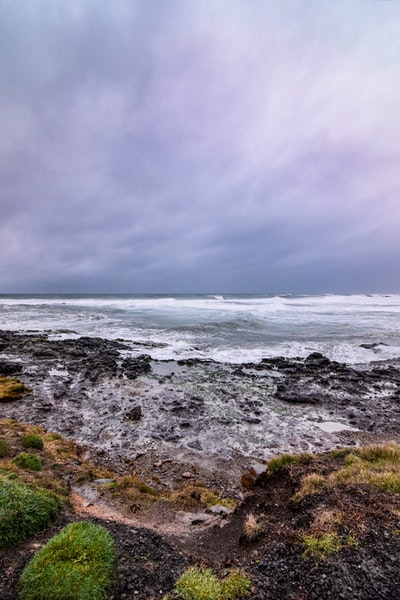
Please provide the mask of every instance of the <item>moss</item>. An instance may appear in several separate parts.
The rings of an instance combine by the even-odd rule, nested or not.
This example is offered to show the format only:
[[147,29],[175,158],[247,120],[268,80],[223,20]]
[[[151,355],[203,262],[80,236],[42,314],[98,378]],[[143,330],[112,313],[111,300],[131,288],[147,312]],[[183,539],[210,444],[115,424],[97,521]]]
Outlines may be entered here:
[[330,532],[322,535],[323,536],[304,535],[302,539],[305,549],[302,556],[306,558],[310,556],[318,560],[321,560],[334,553],[338,552],[343,546],[341,539],[335,532]]
[[6,377],[0,377],[0,402],[6,402],[21,399],[25,393],[29,393],[30,391],[26,386],[17,379]]
[[36,434],[27,434],[23,436],[22,441],[22,445],[26,448],[32,448],[40,450],[43,450],[43,441],[42,437]]
[[22,574],[20,581],[20,600],[106,600],[109,596],[114,576],[115,566],[115,555],[114,544],[111,536],[105,528],[89,522],[81,521],[69,525],[47,543],[34,557],[27,566]]
[[62,436],[60,434],[52,432],[53,433],[50,433],[45,436],[48,441],[62,440]]
[[208,489],[208,488],[201,492],[201,502],[208,507],[218,505],[220,505],[232,510],[235,508],[236,504],[234,501],[228,498],[221,497],[213,491]]
[[14,464],[21,468],[34,471],[40,471],[44,468],[40,458],[34,454],[28,453],[19,453],[13,460]]
[[174,591],[177,597],[183,600],[231,600],[248,595],[251,588],[251,582],[243,572],[239,570],[234,570],[229,573],[228,576],[221,580],[215,575],[211,569],[200,569],[195,567],[191,567],[183,573],[176,583]]
[[8,455],[8,447],[6,443],[3,439],[0,439],[0,458],[3,458]]
[[138,492],[141,494],[156,497],[158,494],[157,490],[153,487],[144,482],[140,477],[136,476],[127,476],[120,478],[118,478],[116,482],[109,485],[108,487],[118,494],[125,494],[130,495],[137,496]]
[[18,481],[11,481],[5,478],[0,480],[0,548],[15,544],[19,541],[31,536],[38,531],[48,526],[56,517],[61,507],[61,502],[58,496],[43,489],[28,485]]

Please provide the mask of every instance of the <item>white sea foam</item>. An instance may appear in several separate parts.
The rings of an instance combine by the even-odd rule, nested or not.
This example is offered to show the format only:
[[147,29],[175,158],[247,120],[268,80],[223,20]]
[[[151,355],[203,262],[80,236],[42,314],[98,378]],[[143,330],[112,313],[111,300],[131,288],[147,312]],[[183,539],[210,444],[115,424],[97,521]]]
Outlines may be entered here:
[[304,357],[313,352],[320,352],[336,361],[354,363],[400,357],[400,295],[306,296],[233,296],[205,295],[196,296],[0,296],[0,329],[63,332],[61,336],[82,335],[105,337],[112,339],[121,338],[137,343],[144,342],[155,346],[146,350],[156,359],[174,359],[199,357],[234,363],[257,361],[265,357],[284,356],[289,357]]

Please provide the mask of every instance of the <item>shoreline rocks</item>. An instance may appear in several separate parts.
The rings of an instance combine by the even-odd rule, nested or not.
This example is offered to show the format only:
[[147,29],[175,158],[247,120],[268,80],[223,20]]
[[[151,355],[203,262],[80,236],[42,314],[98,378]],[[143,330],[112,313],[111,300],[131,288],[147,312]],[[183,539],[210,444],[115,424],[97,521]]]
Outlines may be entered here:
[[117,456],[130,457],[150,449],[161,452],[178,451],[229,458],[234,453],[260,460],[284,452],[319,451],[341,445],[343,439],[339,433],[324,431],[317,425],[323,421],[336,422],[345,428],[399,440],[400,430],[400,360],[357,366],[351,366],[333,361],[318,353],[312,353],[305,359],[266,358],[258,363],[232,365],[200,360],[170,361],[153,361],[147,354],[139,354],[136,345],[128,342],[85,337],[75,339],[51,340],[44,334],[31,334],[0,331],[0,373],[15,374],[32,390],[32,394],[4,407],[3,416],[41,425]]

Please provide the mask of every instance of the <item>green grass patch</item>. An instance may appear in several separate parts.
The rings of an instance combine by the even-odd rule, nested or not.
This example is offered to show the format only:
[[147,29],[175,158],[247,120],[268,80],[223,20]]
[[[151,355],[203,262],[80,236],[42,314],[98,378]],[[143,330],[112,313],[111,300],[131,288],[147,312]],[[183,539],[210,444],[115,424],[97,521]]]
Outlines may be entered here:
[[32,448],[40,450],[43,450],[43,441],[42,437],[36,434],[27,434],[22,437],[22,445],[26,448]]
[[20,581],[20,600],[104,600],[108,598],[113,581],[115,569],[115,555],[114,544],[111,536],[105,528],[85,521],[81,521],[69,525],[47,543],[34,557],[29,563],[22,574]]
[[400,464],[400,446],[392,442],[384,444],[379,444],[363,447],[356,450],[356,454],[362,459],[369,462],[378,463],[380,462],[398,465]]
[[393,443],[388,443],[364,447],[353,451],[345,456],[344,466],[335,473],[331,474],[330,479],[336,482],[343,483],[368,484],[385,490],[391,493],[400,493],[400,445]]
[[37,488],[14,480],[0,479],[0,548],[9,546],[29,537],[38,531],[45,528],[53,522],[59,512],[61,505],[61,500],[54,494],[46,490]]
[[[317,493],[326,488],[331,488],[341,484],[351,484],[356,485],[365,484],[373,486],[394,494],[400,494],[400,445],[393,442],[380,444],[353,449],[342,449],[329,452],[329,456],[340,460],[341,465],[329,474],[324,476],[317,473],[312,473],[302,478],[299,491],[291,498],[296,501],[309,494]],[[279,461],[277,465],[273,465],[273,471],[278,469],[283,457],[278,457],[272,461]],[[291,461],[285,457],[284,462]]]
[[305,535],[302,537],[302,541],[305,548],[303,554],[303,558],[311,557],[317,560],[321,560],[334,553],[338,552],[343,546],[340,536],[333,532],[326,533],[321,536]]
[[274,475],[279,473],[282,469],[288,466],[301,460],[301,455],[296,456],[291,454],[283,454],[271,459],[268,463],[267,470],[270,475]]
[[22,452],[15,457],[12,462],[17,466],[24,469],[35,471],[40,471],[44,468],[40,457],[34,454]]
[[55,441],[62,440],[62,436],[60,434],[53,432],[46,434],[46,439],[49,441]]
[[184,600],[234,600],[249,594],[251,589],[251,583],[247,576],[240,570],[232,570],[224,579],[220,579],[215,575],[211,569],[200,569],[196,567],[191,567],[185,571],[177,581],[174,588],[173,595],[165,598],[178,598]]
[[328,487],[329,483],[327,479],[321,475],[317,473],[311,473],[311,474],[304,476],[301,481],[300,489],[292,498],[295,502],[307,495],[317,493]]

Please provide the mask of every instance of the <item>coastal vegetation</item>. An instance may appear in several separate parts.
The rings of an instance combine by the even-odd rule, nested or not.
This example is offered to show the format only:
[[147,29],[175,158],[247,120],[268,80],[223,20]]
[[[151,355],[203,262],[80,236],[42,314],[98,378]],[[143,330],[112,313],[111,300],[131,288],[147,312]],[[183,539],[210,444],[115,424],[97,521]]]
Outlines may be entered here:
[[319,536],[311,535],[304,535],[302,539],[305,548],[303,554],[304,558],[310,556],[317,559],[323,559],[332,554],[339,551],[343,546],[340,536],[334,532],[328,532]]
[[25,452],[20,452],[22,453],[17,454],[13,460],[14,464],[21,468],[34,471],[40,471],[44,468],[40,457],[34,454]]
[[293,499],[298,500],[307,495],[319,492],[325,488],[332,488],[341,484],[351,484],[355,485],[365,484],[380,488],[394,494],[400,493],[400,446],[393,442],[377,444],[351,450],[347,449],[329,453],[332,457],[344,459],[342,466],[325,475],[314,471],[302,477],[300,487]]
[[246,518],[243,525],[243,535],[245,540],[249,542],[253,542],[254,541],[261,536],[264,528],[262,520],[262,516],[257,518],[253,513],[249,513]]
[[58,496],[46,490],[15,480],[11,480],[4,476],[0,477],[0,548],[10,546],[40,531],[52,523],[60,511],[62,503]]
[[17,400],[22,398],[25,393],[30,393],[30,390],[21,382],[17,379],[8,377],[0,376],[0,402],[7,402]]
[[8,453],[8,447],[6,443],[3,439],[0,439],[0,458],[4,458]]
[[113,540],[108,531],[103,527],[89,522],[81,521],[69,525],[47,543],[34,557],[28,564],[22,574],[20,581],[20,600],[106,600],[112,585],[115,567],[115,552]]
[[313,456],[308,453],[301,453],[297,455],[289,454],[283,454],[275,457],[269,460],[267,466],[267,471],[269,475],[274,475],[278,474],[281,470],[289,467],[289,466],[299,462],[303,463],[307,463],[313,460]]
[[[232,482],[232,488],[213,486],[193,469],[180,476],[178,466],[172,460],[149,462],[145,470],[132,460],[117,468],[106,457],[88,460],[86,450],[74,442],[41,427],[10,420],[0,420],[0,545],[3,549],[0,566],[5,571],[19,568],[17,581],[30,558],[21,580],[19,591],[21,600],[38,600],[42,598],[106,598],[111,589],[125,590],[132,569],[148,574],[147,582],[156,581],[166,600],[226,600],[245,597],[282,599],[290,596],[298,580],[303,585],[315,585],[324,598],[324,581],[336,590],[332,574],[336,568],[347,570],[350,587],[363,586],[366,580],[377,597],[380,593],[379,581],[371,583],[368,570],[350,570],[349,565],[364,563],[371,552],[377,556],[381,570],[394,580],[397,572],[393,562],[400,558],[396,550],[400,533],[400,446],[394,442],[339,449],[319,454],[288,454],[275,457],[265,464],[265,472],[254,489],[243,493],[239,479]],[[155,529],[159,530],[158,518],[168,519],[168,531],[178,523],[196,522],[197,517],[210,518],[209,525],[181,525],[174,537],[183,552],[167,580],[162,578],[169,570],[162,564],[169,559],[172,549],[160,557],[154,553],[161,545],[162,536],[150,532],[152,519],[156,519]],[[111,515],[131,516],[148,529],[115,523],[112,516],[92,522],[89,501],[85,520],[73,496],[79,489],[88,490],[95,505],[112,507]],[[69,562],[73,583],[68,583],[61,564]],[[88,588],[80,587],[83,580],[88,583],[85,568],[94,574]],[[91,526],[100,526],[106,529],[106,536],[94,534]],[[67,590],[76,585],[76,596],[67,596]],[[178,521],[182,515],[193,515],[192,521]],[[21,560],[16,561],[15,546],[18,542]],[[88,538],[96,540],[95,547],[85,545]],[[150,550],[144,550],[143,543],[148,536]],[[314,569],[319,583],[310,583]],[[34,470],[35,461],[40,461],[42,469]],[[32,557],[33,547],[41,549]],[[61,580],[60,589],[53,583]],[[211,510],[217,504],[217,513]]]
[[42,437],[36,434],[32,433],[24,435],[21,440],[23,447],[28,448],[32,448],[40,450],[43,450],[43,441]]
[[191,567],[183,573],[177,581],[175,585],[173,593],[165,597],[164,600],[233,600],[249,595],[251,588],[251,583],[248,577],[240,570],[233,570],[225,577],[221,579],[217,577],[211,569],[205,568]]

